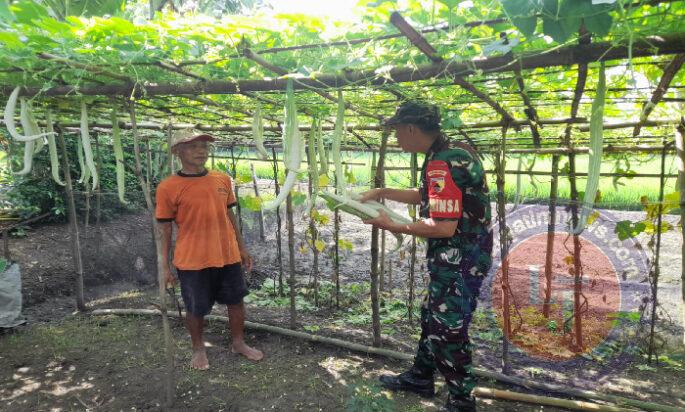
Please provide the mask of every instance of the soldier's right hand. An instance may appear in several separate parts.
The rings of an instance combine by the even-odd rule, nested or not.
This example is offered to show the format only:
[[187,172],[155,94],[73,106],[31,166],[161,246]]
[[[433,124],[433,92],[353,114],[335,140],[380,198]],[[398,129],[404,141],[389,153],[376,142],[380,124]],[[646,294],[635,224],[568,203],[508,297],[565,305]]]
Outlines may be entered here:
[[176,278],[171,271],[170,268],[164,268],[163,271],[165,282],[165,286],[168,287],[172,287],[177,283],[177,279]]

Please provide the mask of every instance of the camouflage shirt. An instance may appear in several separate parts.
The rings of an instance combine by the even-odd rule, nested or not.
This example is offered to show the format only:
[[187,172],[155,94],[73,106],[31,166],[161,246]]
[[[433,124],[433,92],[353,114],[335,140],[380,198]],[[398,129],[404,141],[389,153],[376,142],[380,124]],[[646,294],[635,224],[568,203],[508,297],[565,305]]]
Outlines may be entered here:
[[446,238],[428,238],[427,257],[429,271],[456,270],[476,276],[485,276],[490,268],[492,246],[491,209],[488,189],[482,162],[468,150],[461,147],[450,149],[442,136],[429,149],[421,170],[421,180],[419,188],[421,196],[420,217],[438,220],[458,220],[458,226],[453,236]]

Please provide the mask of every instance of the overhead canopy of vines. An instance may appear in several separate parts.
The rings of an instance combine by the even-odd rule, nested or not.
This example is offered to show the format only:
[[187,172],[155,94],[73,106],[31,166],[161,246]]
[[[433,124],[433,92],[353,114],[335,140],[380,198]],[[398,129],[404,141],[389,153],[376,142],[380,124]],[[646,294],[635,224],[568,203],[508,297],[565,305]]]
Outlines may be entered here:
[[[359,2],[357,22],[337,21],[297,14],[268,15],[260,12],[216,18],[198,14],[181,15],[164,8],[151,19],[142,18],[120,4],[111,11],[114,16],[87,16],[91,10],[76,10],[81,16],[73,16],[49,3],[23,0],[0,5],[0,96],[5,102],[16,86],[22,86],[21,95],[32,98],[36,119],[44,125],[47,106],[63,125],[79,126],[81,100],[87,99],[91,126],[111,126],[111,106],[135,102],[140,128],[197,127],[213,130],[225,141],[250,144],[255,110],[261,113],[266,143],[281,129],[287,78],[293,78],[301,127],[311,124],[312,117],[319,117],[325,131],[334,129],[338,89],[344,94],[346,127],[357,130],[346,138],[346,145],[378,144],[379,134],[373,132],[384,117],[390,116],[401,99],[422,98],[443,108],[443,127],[449,136],[468,137],[475,145],[490,146],[504,124],[517,130],[509,147],[558,147],[565,125],[569,122],[585,133],[574,133],[571,138],[578,144],[588,145],[591,108],[600,73],[598,60],[606,61],[606,86],[604,124],[633,122],[633,128],[605,130],[604,144],[653,144],[673,128],[662,128],[680,117],[679,104],[684,103],[685,71],[680,69],[685,51],[685,1],[640,0],[423,0]],[[576,116],[571,116],[579,65],[589,63],[586,82]],[[128,127],[124,111],[120,112],[121,127]]]

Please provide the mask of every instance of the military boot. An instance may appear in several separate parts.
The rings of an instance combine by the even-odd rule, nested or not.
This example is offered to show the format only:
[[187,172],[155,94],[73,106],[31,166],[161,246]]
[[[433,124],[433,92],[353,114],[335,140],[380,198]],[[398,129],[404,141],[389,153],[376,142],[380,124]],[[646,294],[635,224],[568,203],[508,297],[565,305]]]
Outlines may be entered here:
[[450,394],[443,408],[440,409],[441,412],[476,412],[476,402],[474,396],[466,397],[458,397]]
[[388,375],[383,375],[378,378],[385,388],[392,390],[408,391],[416,393],[423,397],[429,398],[435,395],[433,372],[425,372],[413,367],[412,368],[396,376]]

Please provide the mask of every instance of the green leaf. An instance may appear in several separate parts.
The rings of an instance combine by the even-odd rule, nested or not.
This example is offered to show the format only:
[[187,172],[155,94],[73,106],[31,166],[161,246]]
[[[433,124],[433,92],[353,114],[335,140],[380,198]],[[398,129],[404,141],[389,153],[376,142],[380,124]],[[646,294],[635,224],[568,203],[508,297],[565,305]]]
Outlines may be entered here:
[[544,34],[550,36],[558,43],[562,43],[568,39],[573,34],[577,31],[580,25],[580,17],[566,17],[558,20],[553,18],[543,17],[543,30]]
[[307,197],[304,193],[295,191],[292,191],[291,193],[293,206],[299,206],[303,205],[306,201]]
[[584,18],[584,24],[588,31],[598,36],[602,37],[607,36],[612,26],[612,18],[607,11],[596,15],[588,16]]
[[626,220],[617,222],[614,232],[618,235],[618,239],[622,241],[635,236],[645,231],[646,227],[645,223],[639,222],[634,223],[628,220]]
[[15,18],[8,6],[8,2],[6,1],[0,1],[0,21],[2,21],[11,22],[15,20]]
[[4,258],[0,258],[0,273],[4,272],[7,267],[8,261]]
[[32,1],[21,1],[11,5],[10,9],[14,12],[17,22],[27,24],[34,24],[32,21],[50,17],[48,11],[42,6]]
[[325,242],[319,239],[317,239],[316,241],[315,239],[314,245],[317,251],[322,253],[325,248]]
[[540,0],[502,0],[502,5],[504,9],[506,14],[511,18],[518,17],[528,17],[533,16],[540,11],[542,4]]
[[329,184],[330,180],[327,174],[321,174],[318,179],[318,184],[320,188],[323,187],[327,186]]
[[511,21],[522,34],[527,37],[531,37],[534,35],[537,24],[537,16],[532,16],[530,17],[519,17],[511,18]]

